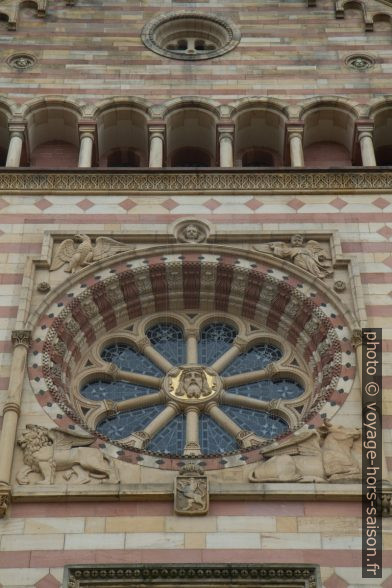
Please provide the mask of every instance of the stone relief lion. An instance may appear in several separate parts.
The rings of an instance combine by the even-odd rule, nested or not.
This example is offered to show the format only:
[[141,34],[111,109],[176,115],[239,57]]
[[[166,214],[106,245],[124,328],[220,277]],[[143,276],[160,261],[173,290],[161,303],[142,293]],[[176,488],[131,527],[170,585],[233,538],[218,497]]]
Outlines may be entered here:
[[[77,435],[71,432],[65,432],[59,429],[50,429],[36,425],[27,425],[18,441],[18,445],[22,448],[24,465],[18,472],[16,477],[18,484],[39,484],[44,485],[55,484],[55,472],[64,471],[63,478],[76,484],[84,484],[95,480],[99,480],[114,484],[119,483],[119,476],[114,461],[96,448],[86,447],[94,442],[94,437]],[[36,482],[28,475],[35,473],[41,474],[42,479]]]
[[361,431],[357,428],[348,428],[333,425],[327,421],[317,429],[310,430],[297,437],[293,436],[279,445],[276,449],[265,450],[263,457],[267,460],[258,464],[250,475],[249,480],[253,482],[353,482],[361,481],[360,456],[357,450],[357,443],[361,437]]

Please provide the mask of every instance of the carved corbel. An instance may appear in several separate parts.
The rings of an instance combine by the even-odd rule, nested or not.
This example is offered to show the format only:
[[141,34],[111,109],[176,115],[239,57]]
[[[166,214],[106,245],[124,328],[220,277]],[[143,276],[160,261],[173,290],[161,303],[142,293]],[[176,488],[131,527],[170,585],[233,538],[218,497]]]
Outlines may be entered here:
[[3,518],[6,514],[11,501],[11,490],[9,487],[5,486],[0,486],[0,518]]

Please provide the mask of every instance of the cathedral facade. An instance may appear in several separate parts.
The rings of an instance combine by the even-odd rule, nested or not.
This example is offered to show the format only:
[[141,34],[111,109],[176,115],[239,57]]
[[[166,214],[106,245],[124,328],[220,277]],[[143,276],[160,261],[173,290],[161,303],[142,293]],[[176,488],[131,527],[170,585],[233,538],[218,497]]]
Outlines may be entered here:
[[[392,467],[392,270],[392,4],[391,0],[197,1],[71,0],[1,1],[0,155],[1,361],[0,370],[0,588],[57,588],[173,586],[327,588],[392,587],[392,488],[389,471]],[[374,421],[378,424],[375,508],[379,558],[372,569],[364,566],[364,434],[377,427],[364,408],[364,390],[374,395]],[[378,386],[382,361],[383,405],[364,375],[363,357],[373,358]],[[373,451],[373,436],[365,447]]]

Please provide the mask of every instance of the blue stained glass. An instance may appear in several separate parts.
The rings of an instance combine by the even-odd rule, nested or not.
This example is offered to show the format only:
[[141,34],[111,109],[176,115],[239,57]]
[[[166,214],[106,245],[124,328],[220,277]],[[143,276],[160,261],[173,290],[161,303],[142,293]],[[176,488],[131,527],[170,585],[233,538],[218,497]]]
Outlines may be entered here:
[[129,344],[123,343],[115,343],[107,347],[102,351],[101,356],[104,361],[111,363],[113,363],[121,369],[127,371],[135,372],[141,374],[161,377],[162,373],[160,369],[152,363],[149,359],[139,352],[133,349]]
[[156,392],[158,390],[155,390],[141,386],[136,385],[132,383],[121,381],[112,382],[101,380],[96,380],[87,384],[81,389],[81,393],[84,397],[94,401],[105,400],[111,400],[117,402],[131,398],[137,397]]
[[148,450],[169,454],[174,454],[181,455],[183,452],[185,444],[185,414],[179,414],[156,435],[149,444],[147,448]]
[[287,423],[282,419],[278,417],[262,411],[258,411],[250,409],[221,405],[220,409],[236,423],[241,429],[253,431],[256,434],[266,438],[274,438],[286,431],[288,427]]
[[113,418],[104,420],[98,425],[97,430],[101,433],[112,439],[117,440],[127,437],[133,432],[143,430],[157,415],[161,413],[163,409],[163,405],[155,405],[157,406],[147,407],[141,409],[120,413]]
[[255,398],[266,401],[281,398],[285,400],[290,400],[298,397],[302,395],[304,391],[303,387],[295,381],[284,379],[280,380],[266,380],[252,383],[228,389],[229,393]]
[[146,333],[147,337],[150,339],[152,346],[174,365],[182,365],[185,361],[185,345],[183,333],[180,327],[174,324],[168,323],[159,323],[150,328]]
[[235,439],[230,435],[208,415],[202,414],[199,421],[199,428],[200,444],[203,454],[217,454],[232,451],[238,449]]
[[262,343],[251,348],[246,352],[239,355],[234,360],[222,373],[223,376],[235,375],[235,374],[264,369],[269,363],[278,361],[282,357],[282,353],[280,349],[267,343]]
[[231,326],[226,323],[209,323],[202,331],[198,345],[198,349],[199,363],[206,365],[210,365],[230,348],[238,332]]

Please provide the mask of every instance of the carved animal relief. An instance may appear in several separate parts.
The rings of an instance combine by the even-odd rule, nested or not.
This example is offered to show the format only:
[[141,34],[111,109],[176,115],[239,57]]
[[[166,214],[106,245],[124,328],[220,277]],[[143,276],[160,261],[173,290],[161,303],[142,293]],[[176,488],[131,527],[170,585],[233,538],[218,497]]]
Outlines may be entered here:
[[360,456],[358,445],[361,435],[359,428],[347,428],[326,422],[320,427],[306,432],[296,438],[292,437],[274,449],[269,449],[263,452],[263,456],[266,460],[256,466],[249,479],[253,482],[340,482],[353,481],[361,481]]
[[180,472],[175,481],[174,496],[174,506],[176,514],[185,515],[200,515],[207,514],[209,505],[208,480],[202,469],[192,464],[187,464]]
[[50,267],[50,271],[56,270],[65,264],[67,264],[65,271],[69,273],[74,273],[80,269],[100,260],[108,258],[125,251],[131,251],[135,247],[126,245],[108,237],[98,237],[95,241],[94,246],[90,237],[84,234],[77,234],[71,239],[67,239],[63,241],[54,256]]
[[[64,472],[62,476],[65,481],[75,484],[85,484],[94,481],[104,481],[117,484],[119,479],[115,464],[112,459],[101,453],[99,449],[85,446],[91,445],[94,441],[94,437],[77,435],[70,432],[65,432],[58,429],[49,429],[36,425],[28,425],[18,440],[18,444],[23,452],[23,460],[25,465],[18,471],[16,478],[18,483],[23,485],[32,484],[50,485],[56,483],[56,472]],[[33,474],[39,474],[41,479],[37,479]]]

